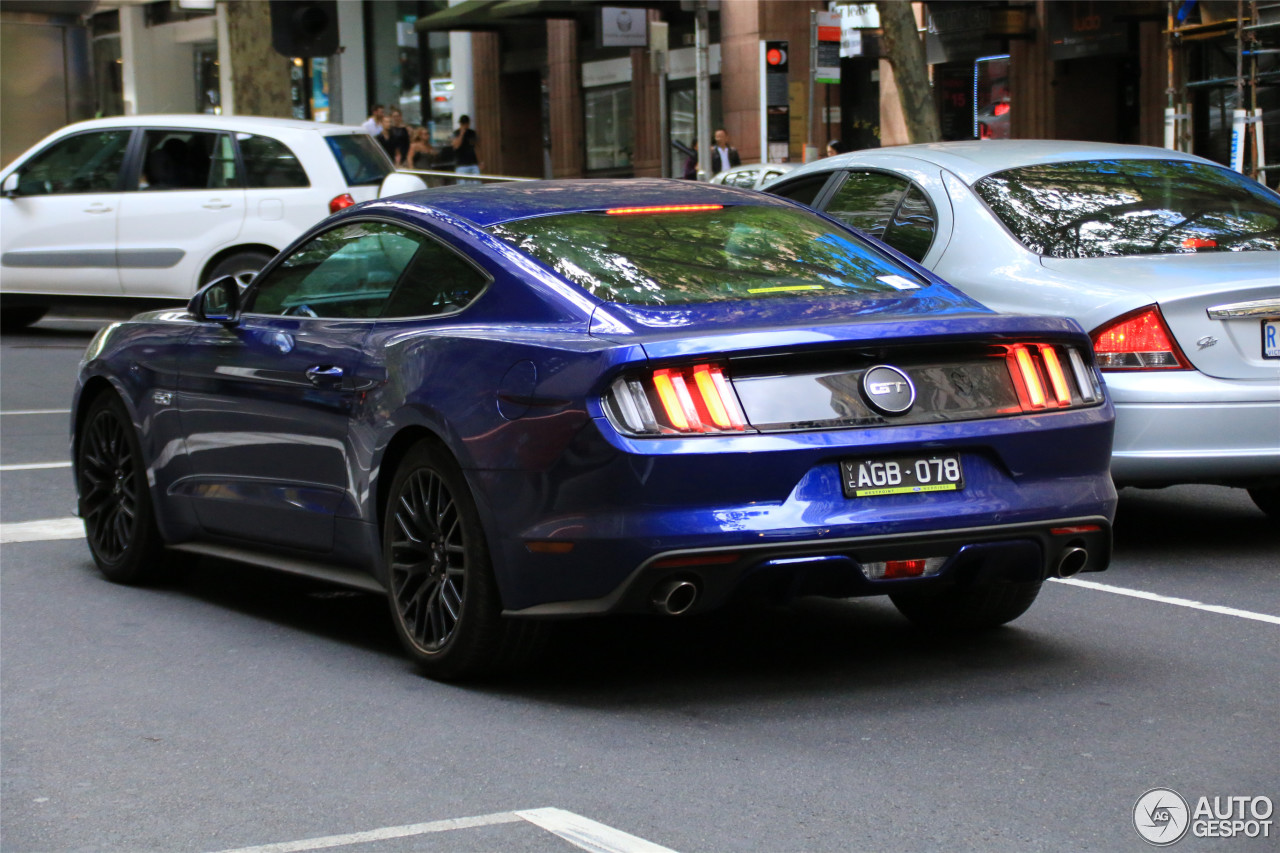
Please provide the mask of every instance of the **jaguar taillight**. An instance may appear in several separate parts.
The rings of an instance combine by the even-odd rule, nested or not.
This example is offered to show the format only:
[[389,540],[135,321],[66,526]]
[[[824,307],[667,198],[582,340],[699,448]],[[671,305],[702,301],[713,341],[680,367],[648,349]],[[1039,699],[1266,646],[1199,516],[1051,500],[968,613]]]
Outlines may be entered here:
[[1100,369],[1105,370],[1183,370],[1192,368],[1175,341],[1157,305],[1149,305],[1118,317],[1095,330],[1091,334]]
[[1092,405],[1102,398],[1102,390],[1094,374],[1076,348],[1068,346],[1030,343],[1020,343],[1006,346],[1006,359],[1018,398],[1020,409],[1025,412],[1070,408],[1075,406]]
[[721,364],[701,363],[689,366],[660,368],[649,372],[631,374],[615,379],[605,396],[605,409],[614,425],[625,433],[643,436],[741,433],[750,429],[740,403]]

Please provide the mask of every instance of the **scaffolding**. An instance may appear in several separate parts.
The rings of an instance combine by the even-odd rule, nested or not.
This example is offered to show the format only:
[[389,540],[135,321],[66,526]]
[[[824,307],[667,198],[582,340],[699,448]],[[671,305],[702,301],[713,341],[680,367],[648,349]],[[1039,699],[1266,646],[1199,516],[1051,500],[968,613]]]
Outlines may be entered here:
[[[1268,185],[1268,177],[1280,179],[1280,156],[1268,163],[1265,125],[1280,120],[1280,104],[1268,110],[1269,93],[1280,92],[1280,2],[1239,1],[1229,2],[1201,2],[1188,0],[1167,3],[1167,102],[1165,116],[1165,147],[1191,153],[1195,140],[1193,100],[1197,91],[1218,90],[1219,110],[1225,120],[1229,103],[1230,167]],[[1190,50],[1211,46],[1231,51],[1234,59],[1234,73],[1192,79]]]

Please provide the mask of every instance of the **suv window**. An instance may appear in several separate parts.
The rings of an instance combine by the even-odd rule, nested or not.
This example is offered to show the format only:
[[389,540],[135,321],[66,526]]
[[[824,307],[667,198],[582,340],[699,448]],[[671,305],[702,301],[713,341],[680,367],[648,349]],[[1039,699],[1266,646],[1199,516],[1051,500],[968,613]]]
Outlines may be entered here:
[[235,157],[230,138],[224,133],[166,129],[146,131],[145,138],[142,173],[139,185],[140,190],[198,190],[239,186]]
[[242,133],[236,135],[244,165],[247,186],[251,188],[310,187],[310,182],[307,173],[295,155],[284,143],[269,137]]
[[107,192],[116,190],[132,131],[128,128],[77,134],[61,140],[31,158],[22,168],[19,174],[19,194],[34,195]]
[[396,284],[426,238],[397,226],[380,222],[358,222],[344,224],[322,233],[295,251],[263,278],[255,282],[247,299],[246,313],[349,319],[370,319],[380,316]]
[[488,278],[459,255],[440,243],[427,239],[423,243],[408,272],[402,279],[382,314],[386,318],[429,316],[459,311],[476,299],[488,284]]
[[329,135],[325,137],[326,141],[335,157],[349,185],[379,184],[394,169],[389,159],[381,147],[368,133],[361,133]]

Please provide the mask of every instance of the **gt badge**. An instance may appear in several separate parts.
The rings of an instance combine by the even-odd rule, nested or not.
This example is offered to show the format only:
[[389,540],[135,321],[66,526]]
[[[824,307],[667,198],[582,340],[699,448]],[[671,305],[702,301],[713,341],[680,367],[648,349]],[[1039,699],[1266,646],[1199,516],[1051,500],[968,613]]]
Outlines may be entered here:
[[868,369],[863,375],[861,384],[865,400],[874,410],[887,415],[899,415],[908,412],[915,402],[916,392],[914,386],[909,377],[898,368],[885,365],[879,365]]

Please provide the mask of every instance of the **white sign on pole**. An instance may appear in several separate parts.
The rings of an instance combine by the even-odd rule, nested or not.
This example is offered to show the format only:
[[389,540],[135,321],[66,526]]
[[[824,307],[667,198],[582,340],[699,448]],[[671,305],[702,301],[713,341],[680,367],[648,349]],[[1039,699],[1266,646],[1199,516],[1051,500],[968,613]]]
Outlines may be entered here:
[[819,83],[836,84],[840,83],[841,19],[839,14],[832,12],[817,12],[816,17],[816,29],[817,43],[814,81]]
[[648,43],[646,26],[647,22],[646,10],[639,8],[611,7],[601,7],[601,44],[606,47],[646,47]]

